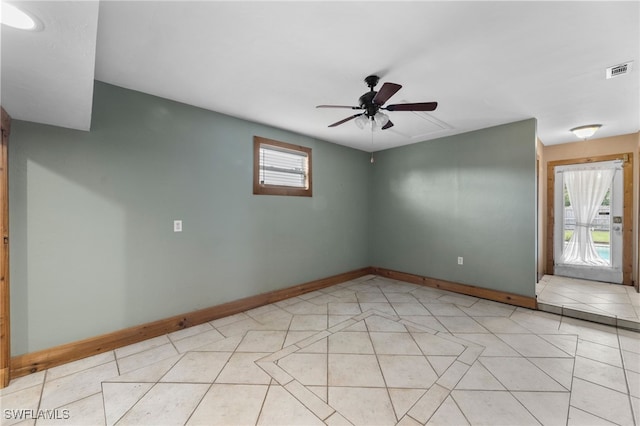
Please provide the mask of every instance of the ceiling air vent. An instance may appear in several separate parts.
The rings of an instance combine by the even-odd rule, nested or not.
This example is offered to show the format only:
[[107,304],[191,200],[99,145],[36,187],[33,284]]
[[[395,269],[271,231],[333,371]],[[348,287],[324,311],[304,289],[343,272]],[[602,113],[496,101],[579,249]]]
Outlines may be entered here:
[[632,69],[633,60],[629,62],[610,67],[606,69],[606,79],[608,79],[630,73]]

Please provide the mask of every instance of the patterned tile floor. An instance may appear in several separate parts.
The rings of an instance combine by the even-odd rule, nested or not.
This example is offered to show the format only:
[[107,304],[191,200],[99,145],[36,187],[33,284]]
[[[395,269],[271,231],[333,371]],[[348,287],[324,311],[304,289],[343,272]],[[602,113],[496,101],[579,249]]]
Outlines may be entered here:
[[580,425],[599,424],[637,425],[640,418],[640,333],[372,276],[365,277],[200,325],[17,379],[1,392],[2,425],[186,425],[445,425]]
[[552,275],[545,275],[536,286],[536,292],[540,309],[545,311],[597,322],[609,325],[615,325],[640,331],[640,294],[636,292],[635,287],[563,277]]

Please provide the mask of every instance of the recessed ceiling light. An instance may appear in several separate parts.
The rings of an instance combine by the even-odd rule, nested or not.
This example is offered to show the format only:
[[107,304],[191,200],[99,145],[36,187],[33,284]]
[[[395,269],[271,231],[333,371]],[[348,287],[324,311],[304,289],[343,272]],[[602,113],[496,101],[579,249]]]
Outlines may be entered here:
[[39,30],[43,27],[39,20],[26,12],[11,4],[3,1],[0,10],[0,22],[5,25],[15,28],[24,30],[35,31]]

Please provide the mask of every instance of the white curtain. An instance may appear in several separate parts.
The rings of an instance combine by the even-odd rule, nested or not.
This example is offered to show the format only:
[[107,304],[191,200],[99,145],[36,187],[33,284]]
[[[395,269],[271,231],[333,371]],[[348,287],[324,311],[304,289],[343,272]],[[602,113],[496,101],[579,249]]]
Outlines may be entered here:
[[575,230],[570,240],[564,249],[561,262],[566,264],[596,266],[608,266],[609,262],[598,255],[591,234],[591,225],[597,214],[607,192],[611,185],[616,169],[610,169],[573,170],[563,172],[563,176],[576,221]]

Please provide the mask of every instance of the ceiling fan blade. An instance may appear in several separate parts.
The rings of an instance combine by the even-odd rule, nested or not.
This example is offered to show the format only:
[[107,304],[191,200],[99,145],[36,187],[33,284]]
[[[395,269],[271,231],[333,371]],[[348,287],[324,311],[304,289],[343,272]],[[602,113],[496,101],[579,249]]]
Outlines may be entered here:
[[390,120],[380,129],[384,130],[394,126],[394,125]]
[[373,102],[378,105],[382,105],[389,99],[398,91],[403,87],[398,84],[386,82],[377,93],[374,98]]
[[339,121],[328,126],[329,127],[335,127],[353,119],[361,115],[362,115],[362,113],[360,114],[356,114],[345,119]]
[[437,108],[438,102],[425,102],[423,103],[415,103],[399,104],[389,105],[383,109],[390,111],[433,111]]
[[318,108],[341,108],[358,110],[363,108],[354,106],[338,105],[319,105],[315,107]]

